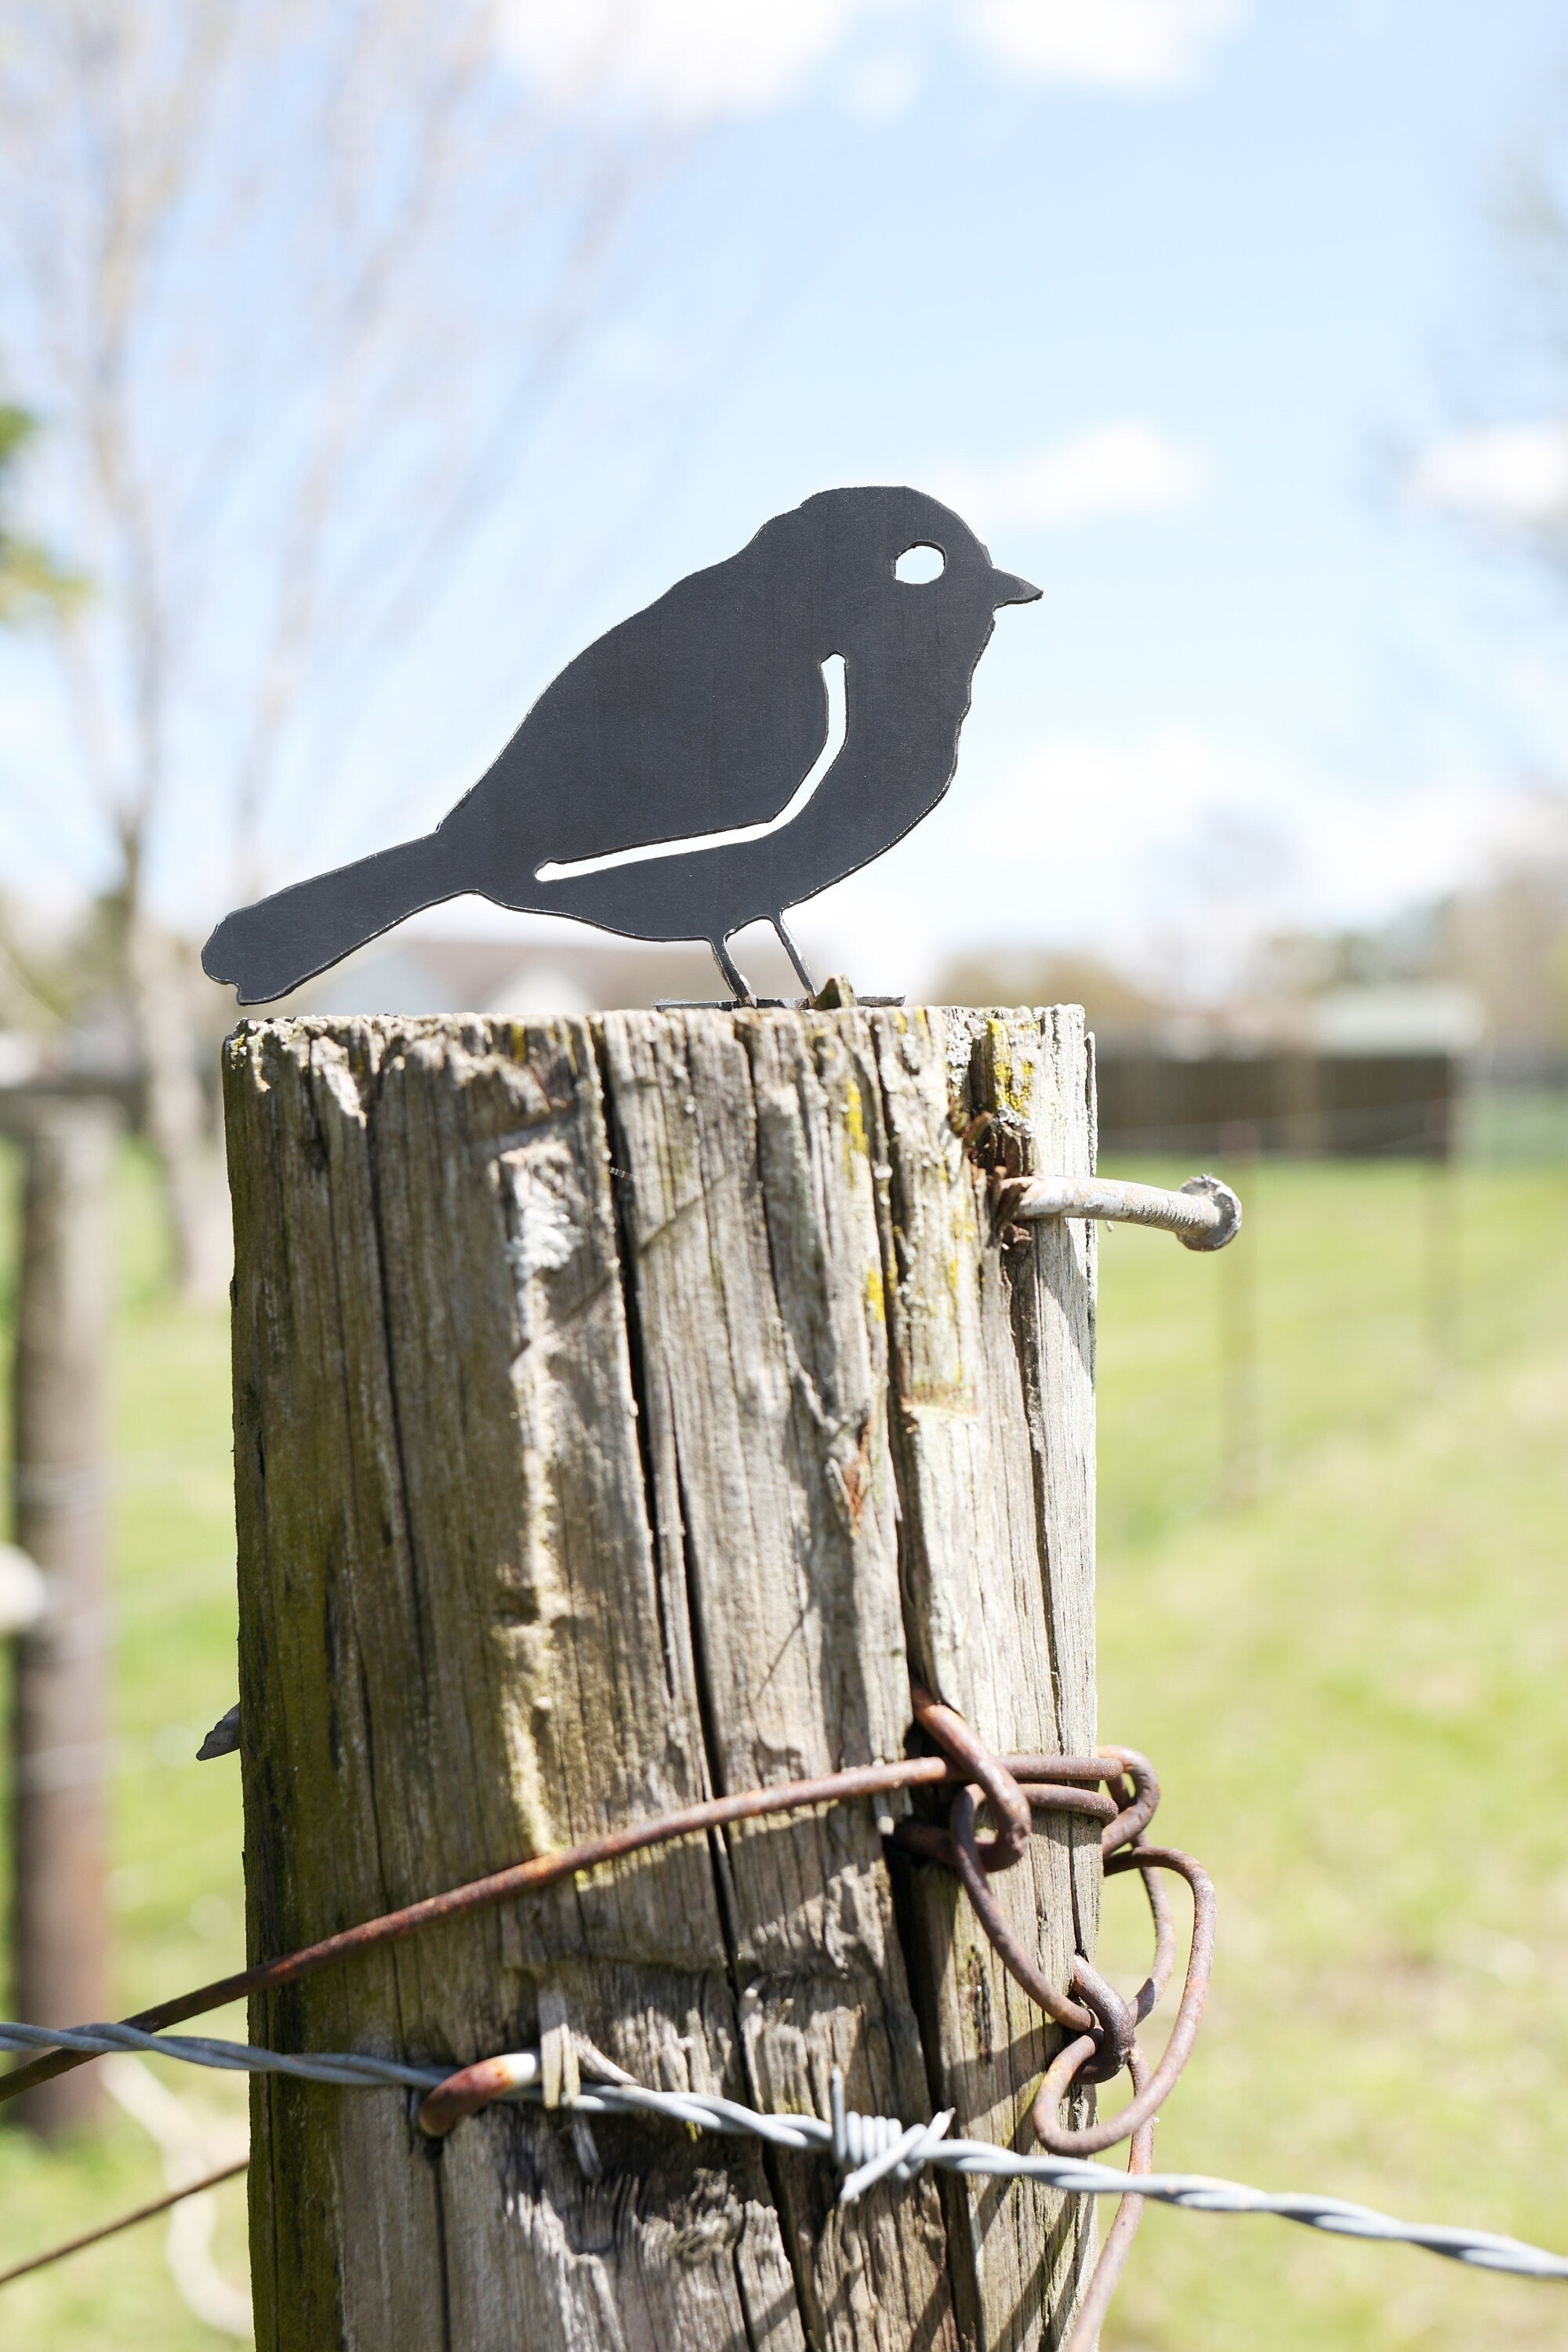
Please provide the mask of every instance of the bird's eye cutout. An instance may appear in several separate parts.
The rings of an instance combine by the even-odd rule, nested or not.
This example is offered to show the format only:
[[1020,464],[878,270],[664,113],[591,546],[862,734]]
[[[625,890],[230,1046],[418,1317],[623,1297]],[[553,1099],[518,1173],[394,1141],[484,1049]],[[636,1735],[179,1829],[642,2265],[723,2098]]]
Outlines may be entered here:
[[928,584],[942,577],[945,568],[945,556],[941,549],[931,543],[919,542],[905,550],[895,563],[895,576],[900,582],[908,584]]

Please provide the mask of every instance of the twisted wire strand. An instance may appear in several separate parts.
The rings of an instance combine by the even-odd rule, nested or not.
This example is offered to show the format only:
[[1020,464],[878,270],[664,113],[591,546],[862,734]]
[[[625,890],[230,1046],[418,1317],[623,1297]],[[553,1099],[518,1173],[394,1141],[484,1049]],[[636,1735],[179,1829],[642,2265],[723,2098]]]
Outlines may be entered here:
[[26,2051],[69,2049],[90,2058],[121,2051],[169,2058],[221,2071],[270,2073],[350,2087],[396,2087],[427,2091],[440,2083],[448,2070],[416,2067],[366,2054],[331,2053],[289,2054],[220,2039],[159,2034],[120,2022],[99,2022],[70,2030],[6,2021],[0,2024],[0,2050]]
[[[1129,2174],[1110,2166],[1047,2153],[1019,2154],[989,2143],[948,2137],[952,2111],[909,2127],[892,2118],[855,2115],[844,2107],[841,2077],[832,2085],[833,2116],[765,2114],[714,2094],[652,2090],[625,2078],[595,2083],[560,2103],[557,2112],[581,2117],[652,2116],[725,2135],[747,2134],[781,2147],[820,2154],[844,2166],[838,2201],[851,2204],[882,2179],[910,2180],[927,2165],[967,2175],[1036,2180],[1066,2195],[1123,2197],[1130,2189]],[[1136,2175],[1137,2197],[1205,2213],[1269,2215],[1338,2235],[1409,2245],[1486,2270],[1568,2282],[1568,2258],[1500,2234],[1456,2226],[1405,2222],[1352,2200],[1304,2193],[1268,2194],[1245,2185],[1202,2175],[1149,2172]],[[0,2022],[0,2049],[66,2048],[90,2056],[124,2049],[227,2071],[266,2072],[350,2088],[398,2088],[428,2094],[452,2078],[448,2068],[412,2066],[363,2053],[281,2053],[224,2040],[163,2035],[120,2024],[98,2024],[69,2030]],[[510,2080],[502,2099],[544,2104],[539,2053],[526,2051],[487,2063],[505,2066]],[[619,2074],[588,2047],[582,2053],[585,2064]]]

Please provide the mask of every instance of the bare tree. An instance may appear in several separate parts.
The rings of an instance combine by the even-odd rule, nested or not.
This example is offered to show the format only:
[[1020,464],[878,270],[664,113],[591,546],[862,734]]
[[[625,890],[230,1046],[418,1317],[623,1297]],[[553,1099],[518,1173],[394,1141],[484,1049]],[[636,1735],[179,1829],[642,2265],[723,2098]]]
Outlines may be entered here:
[[[78,607],[86,584],[60,562],[50,548],[13,523],[16,466],[37,434],[37,418],[15,404],[0,404],[0,625],[9,629],[58,622]],[[9,936],[8,908],[0,901],[0,1026],[47,1029],[58,1020],[59,1007],[47,979],[34,970]]]
[[[1568,437],[1568,73],[1566,69],[1511,153],[1499,181],[1491,207],[1494,245],[1500,260],[1501,307],[1488,352],[1490,407],[1501,400],[1533,422],[1542,416]],[[1568,504],[1561,478],[1554,482],[1543,472],[1519,484],[1511,506],[1495,508],[1492,520],[1506,526],[1513,537],[1560,568],[1568,562]]]
[[[1418,503],[1458,519],[1476,550],[1541,590],[1559,628],[1568,574],[1568,68],[1543,90],[1512,147],[1489,205],[1495,278],[1490,312],[1479,335],[1472,324],[1463,376],[1469,387],[1451,426],[1413,464],[1406,480]],[[1568,813],[1559,747],[1540,740],[1538,718],[1510,706],[1506,684],[1492,697],[1492,716],[1524,790],[1518,796],[1514,841],[1439,908],[1429,910],[1431,969],[1463,980],[1482,1003],[1492,1039],[1504,1047],[1558,1054],[1568,1042]],[[1516,648],[1521,614],[1510,604],[1508,625]],[[1526,608],[1532,626],[1542,616],[1533,596]]]
[[16,626],[40,620],[57,620],[78,607],[86,583],[66,567],[45,543],[12,525],[15,467],[38,429],[37,418],[16,404],[0,404],[0,625]]
[[663,159],[657,135],[602,110],[553,109],[513,66],[506,14],[554,0],[0,0],[0,243],[11,263],[0,306],[11,366],[49,422],[41,480],[48,511],[95,588],[59,642],[80,779],[100,826],[120,919],[124,984],[144,1059],[148,1127],[165,1170],[182,1277],[207,1293],[226,1279],[226,1223],[194,1041],[191,966],[154,912],[175,832],[202,840],[214,898],[262,882],[269,841],[310,806],[334,726],[367,695],[392,646],[429,607],[465,539],[509,481],[542,403],[611,295],[631,197]]
[[1500,1046],[1560,1056],[1568,1046],[1568,797],[1558,792],[1537,793],[1531,811],[1533,838],[1476,885],[1456,894],[1443,911],[1441,942],[1444,968],[1467,983],[1485,1010],[1489,1035]]

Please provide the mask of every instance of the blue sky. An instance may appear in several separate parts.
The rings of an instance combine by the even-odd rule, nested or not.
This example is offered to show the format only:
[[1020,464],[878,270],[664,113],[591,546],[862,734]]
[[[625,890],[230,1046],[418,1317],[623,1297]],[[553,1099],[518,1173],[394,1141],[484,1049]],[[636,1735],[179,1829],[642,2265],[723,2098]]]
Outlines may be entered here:
[[[1203,982],[1259,926],[1373,917],[1468,873],[1520,829],[1520,790],[1568,752],[1563,632],[1552,604],[1479,560],[1462,530],[1410,498],[1409,467],[1478,424],[1518,423],[1495,337],[1503,270],[1485,223],[1501,164],[1541,121],[1543,90],[1568,61],[1568,23],[1542,0],[633,0],[614,103],[689,123],[692,152],[643,209],[629,294],[602,327],[508,503],[387,677],[295,867],[359,852],[442,812],[576,647],[688,570],[733,551],[768,514],[833,481],[908,479],[952,497],[1004,562],[1042,584],[1043,602],[999,616],[946,803],[910,842],[800,916],[807,945],[869,985],[916,985],[942,953],[987,938],[1095,948]],[[524,15],[516,54],[569,102],[599,0]],[[212,864],[174,841],[163,852],[162,888],[187,919],[221,887]],[[18,742],[47,742],[32,654],[10,653],[1,677]],[[16,874],[42,877],[43,844],[17,839]]]

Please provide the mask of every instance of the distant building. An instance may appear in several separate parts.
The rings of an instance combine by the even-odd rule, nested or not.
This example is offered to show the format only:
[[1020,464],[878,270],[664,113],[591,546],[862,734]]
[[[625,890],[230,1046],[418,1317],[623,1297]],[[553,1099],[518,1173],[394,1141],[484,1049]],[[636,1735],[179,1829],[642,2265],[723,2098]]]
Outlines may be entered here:
[[1098,1055],[1100,1150],[1109,1155],[1161,1152],[1224,1159],[1249,1155],[1447,1158],[1456,1147],[1458,1107],[1468,1061],[1482,1045],[1485,1024],[1480,1003],[1468,990],[1445,982],[1344,986],[1269,1005],[1242,1005],[1212,1017],[1184,1016],[1162,1022],[1142,1039],[1105,1038]]
[[1304,1027],[1309,1043],[1321,1053],[1366,1055],[1438,1054],[1468,1056],[1482,1045],[1487,1024],[1479,998],[1462,985],[1444,982],[1412,982],[1335,988],[1307,1001]]

